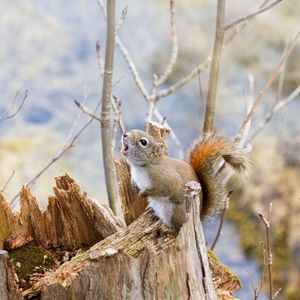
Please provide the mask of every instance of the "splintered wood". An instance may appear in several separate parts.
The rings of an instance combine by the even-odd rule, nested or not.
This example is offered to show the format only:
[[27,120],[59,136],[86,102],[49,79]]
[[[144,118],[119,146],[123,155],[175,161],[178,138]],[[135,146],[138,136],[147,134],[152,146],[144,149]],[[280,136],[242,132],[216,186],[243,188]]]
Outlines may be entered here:
[[56,186],[54,189],[54,196],[49,197],[48,206],[46,211],[41,211],[35,198],[27,186],[23,186],[20,196],[20,203],[21,207],[19,213],[14,213],[0,193],[0,216],[1,228],[0,245],[3,249],[4,240],[8,237],[13,236],[31,236],[37,244],[41,245],[46,248],[59,248],[71,251],[83,247],[89,247],[123,227],[122,223],[113,214],[106,204],[99,205],[95,203],[89,198],[85,192],[81,191],[79,187],[68,174],[56,178]]
[[[200,187],[198,183],[190,183],[187,188],[186,194],[188,218],[178,236],[172,232],[155,217],[149,208],[144,213],[127,227],[123,226],[119,219],[114,215],[107,205],[98,205],[87,196],[80,188],[68,174],[57,178],[53,196],[49,198],[48,206],[46,211],[41,211],[36,200],[27,187],[23,187],[21,194],[21,211],[15,214],[0,195],[0,213],[1,243],[10,242],[11,248],[26,245],[32,238],[35,245],[50,249],[57,248],[71,251],[84,247],[88,250],[76,255],[70,260],[33,278],[31,286],[20,291],[15,280],[14,270],[11,266],[6,252],[0,254],[0,276],[6,280],[6,285],[3,280],[0,289],[1,299],[30,299],[30,298],[63,300],[68,299],[191,299],[217,299],[210,271],[205,242],[199,215],[199,195]],[[228,291],[228,297],[219,299],[233,299]],[[220,280],[214,280],[220,288]]]
[[153,214],[149,209],[139,218],[129,226],[120,230],[98,243],[82,254],[73,258],[70,262],[64,264],[55,271],[42,279],[26,292],[27,296],[39,295],[43,299],[91,299],[196,299],[201,299],[207,295],[208,299],[217,299],[213,287],[209,269],[205,243],[199,216],[199,193],[200,187],[198,183],[194,183],[190,188],[187,197],[190,209],[188,221],[183,227],[179,235],[169,231]]

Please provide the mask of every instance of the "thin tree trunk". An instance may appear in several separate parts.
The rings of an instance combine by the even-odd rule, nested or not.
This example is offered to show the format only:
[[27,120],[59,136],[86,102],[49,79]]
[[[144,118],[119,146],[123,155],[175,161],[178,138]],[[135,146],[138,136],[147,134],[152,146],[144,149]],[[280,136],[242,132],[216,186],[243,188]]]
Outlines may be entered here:
[[225,0],[218,0],[217,11],[217,18],[215,36],[214,46],[212,59],[209,77],[209,82],[207,99],[203,131],[205,135],[211,132],[214,126],[215,109],[216,103],[217,89],[219,77],[220,68],[222,52],[224,36],[224,31],[225,9]]
[[101,117],[102,121],[101,123],[102,143],[103,161],[107,192],[109,204],[114,213],[118,212],[117,211],[118,195],[116,185],[116,181],[114,161],[113,156],[111,144],[112,144],[111,136],[111,128],[110,124],[111,116],[111,92],[112,88],[113,66],[114,57],[115,39],[115,0],[107,0],[107,30],[106,45],[105,62],[103,79],[102,100],[102,108]]

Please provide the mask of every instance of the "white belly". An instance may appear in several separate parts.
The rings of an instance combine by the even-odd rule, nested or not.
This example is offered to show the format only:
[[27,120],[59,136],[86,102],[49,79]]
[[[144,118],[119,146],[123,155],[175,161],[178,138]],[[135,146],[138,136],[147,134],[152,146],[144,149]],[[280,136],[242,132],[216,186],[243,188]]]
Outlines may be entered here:
[[174,204],[169,200],[169,197],[149,197],[148,199],[149,203],[149,207],[151,207],[154,211],[157,217],[159,217],[162,221],[165,224],[171,227],[172,227],[172,223],[171,220],[173,208]]
[[144,169],[141,167],[131,166],[131,177],[132,179],[141,191],[145,190],[146,188],[150,188],[150,181],[148,176]]

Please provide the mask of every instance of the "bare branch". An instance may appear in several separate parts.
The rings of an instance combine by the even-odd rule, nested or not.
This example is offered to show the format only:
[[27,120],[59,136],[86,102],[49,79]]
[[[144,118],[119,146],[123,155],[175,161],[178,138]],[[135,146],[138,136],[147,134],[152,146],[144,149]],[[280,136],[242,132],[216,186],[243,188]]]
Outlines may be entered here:
[[15,175],[15,171],[13,168],[11,175],[10,175],[2,189],[0,189],[0,192],[3,193],[14,176]]
[[112,86],[113,66],[114,60],[115,38],[115,0],[107,1],[107,27],[106,42],[105,59],[103,81],[102,94],[101,121],[101,127],[102,147],[104,171],[109,204],[115,215],[117,212],[118,194],[116,186],[116,180],[115,167],[113,155],[112,150],[111,130],[110,126],[111,122],[111,113],[110,115],[111,108]]
[[271,120],[276,113],[285,106],[296,98],[300,93],[300,86],[298,86],[288,97],[280,101],[273,106],[271,111],[266,117],[264,121],[260,123],[260,124],[253,134],[251,136],[248,141],[248,143],[251,143],[253,140],[264,128]]
[[75,103],[83,113],[102,123],[102,121],[100,117],[83,104],[76,100],[74,100]]
[[112,133],[112,153],[114,153],[115,146],[116,142],[117,126],[119,125],[120,130],[122,134],[125,132],[124,124],[123,123],[121,117],[121,109],[120,111],[121,105],[121,101],[115,96],[113,96],[112,103],[112,107],[114,111],[115,115],[113,122]]
[[118,116],[118,120],[119,128],[122,134],[123,133],[125,132],[125,127],[121,117],[121,101],[115,96],[113,96],[114,101],[112,101],[112,106],[116,116]]
[[20,111],[24,104],[28,96],[28,90],[25,90],[24,96],[21,102],[18,106],[14,113],[13,111],[12,113],[13,108],[14,109],[16,102],[17,99],[19,95],[19,92],[17,92],[14,100],[12,104],[8,110],[3,113],[0,117],[0,122],[5,120],[8,119],[12,118]]
[[247,274],[248,273],[251,285],[254,294],[253,296],[253,300],[257,300],[261,292],[264,280],[266,269],[266,252],[263,241],[260,244],[262,248],[263,254],[263,268],[260,275],[260,279],[259,283],[255,286],[251,275],[250,271],[247,270]]
[[279,294],[282,290],[280,287],[274,294],[272,298],[272,300],[274,300]]
[[267,218],[261,213],[259,213],[259,216],[263,223],[265,227],[266,232],[267,246],[267,263],[269,279],[269,299],[272,300],[273,298],[273,289],[272,270],[272,263],[273,265],[272,258],[271,246],[270,237],[271,219],[272,203],[270,203],[269,208],[269,210]]
[[292,51],[295,47],[299,38],[300,34],[300,32],[298,32],[281,59],[279,63],[273,72],[271,77],[264,87],[260,92],[255,101],[251,110],[246,117],[244,121],[236,138],[238,141],[245,130],[248,123],[249,123],[253,116],[258,106],[261,102],[264,96],[269,89],[271,85],[278,76],[279,75],[282,68]]
[[116,26],[116,32],[118,32],[120,28],[123,24],[125,20],[127,13],[128,9],[127,4],[124,9],[122,11]]
[[174,93],[184,86],[188,83],[200,73],[206,70],[209,65],[210,65],[211,61],[211,57],[207,57],[204,62],[199,65],[198,65],[188,74],[173,85],[167,88],[162,90],[157,94],[156,99],[160,99],[161,98],[166,97]]
[[[276,103],[279,102],[282,96],[283,87],[285,78],[286,68],[286,62],[285,62],[280,73],[278,81],[277,92],[276,99]],[[282,52],[285,52],[288,46],[288,43],[285,43],[284,51]]]
[[218,0],[217,11],[217,16],[215,36],[214,46],[211,67],[209,77],[209,81],[208,90],[205,113],[203,131],[204,135],[209,134],[213,130],[214,124],[215,109],[217,92],[218,82],[220,69],[222,52],[224,36],[224,31],[223,26],[224,28],[225,14],[225,0]]
[[[245,28],[249,21],[253,20],[254,19],[249,19],[239,24],[239,26],[235,26],[227,36],[224,42],[224,44],[225,46],[229,44],[241,31]],[[271,0],[264,0],[262,4],[257,8],[260,9],[266,6],[270,1]]]
[[218,241],[218,240],[222,233],[223,224],[225,219],[225,215],[229,207],[229,201],[231,193],[230,193],[227,198],[225,202],[225,204],[224,209],[222,213],[220,222],[216,236],[212,244],[211,249],[213,251]]
[[143,83],[135,65],[132,58],[129,53],[127,49],[121,41],[119,37],[117,35],[116,37],[116,44],[119,48],[124,58],[128,65],[131,72],[136,83],[136,84],[145,100],[148,101],[149,97],[149,94]]
[[164,72],[161,76],[161,77],[157,79],[154,83],[157,86],[161,85],[168,77],[172,71],[177,59],[178,53],[178,42],[176,24],[176,15],[175,2],[174,0],[170,0],[170,16],[171,30],[172,46],[172,50],[169,63],[168,64]]
[[241,18],[224,26],[224,31],[225,31],[243,22],[247,21],[264,12],[271,9],[276,5],[283,1],[284,0],[276,0],[269,5],[257,10],[257,11]]

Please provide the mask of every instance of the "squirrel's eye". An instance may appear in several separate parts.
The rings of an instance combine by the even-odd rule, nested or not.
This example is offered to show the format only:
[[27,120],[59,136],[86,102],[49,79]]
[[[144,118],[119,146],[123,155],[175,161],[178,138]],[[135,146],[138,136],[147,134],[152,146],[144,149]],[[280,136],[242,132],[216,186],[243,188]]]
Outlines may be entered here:
[[139,144],[140,143],[142,147],[146,147],[148,143],[148,140],[144,138],[143,138],[139,140]]

